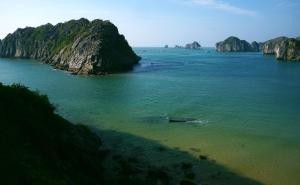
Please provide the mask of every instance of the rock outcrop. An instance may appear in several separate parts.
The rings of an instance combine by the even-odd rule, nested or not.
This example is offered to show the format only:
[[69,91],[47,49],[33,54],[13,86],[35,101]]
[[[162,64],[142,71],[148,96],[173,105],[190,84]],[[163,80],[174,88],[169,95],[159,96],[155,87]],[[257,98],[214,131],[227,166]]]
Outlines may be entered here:
[[217,51],[220,52],[256,52],[260,51],[259,48],[259,44],[256,42],[252,42],[254,43],[250,44],[246,41],[244,40],[240,40],[239,38],[232,36],[225,40],[216,44]]
[[255,41],[251,43],[252,50],[253,52],[257,52],[261,51],[261,44]]
[[184,48],[184,47],[179,45],[175,45],[174,48]]
[[200,49],[201,47],[201,46],[198,42],[194,41],[194,42],[187,44],[186,44],[185,48],[188,49]]
[[50,24],[43,25],[36,28],[29,27],[22,29],[18,29],[13,33],[6,36],[0,43],[0,57],[25,58],[29,58],[36,59],[60,69],[66,70],[76,74],[102,74],[119,72],[131,69],[141,58],[135,54],[123,35],[119,34],[117,27],[108,21],[96,20],[90,22],[89,20],[83,18],[78,20],[72,20],[64,23],[60,23],[54,26]]
[[300,40],[296,38],[279,37],[268,41],[264,43],[263,50],[263,52],[264,54],[275,55],[276,59],[281,60],[296,61],[300,61]]

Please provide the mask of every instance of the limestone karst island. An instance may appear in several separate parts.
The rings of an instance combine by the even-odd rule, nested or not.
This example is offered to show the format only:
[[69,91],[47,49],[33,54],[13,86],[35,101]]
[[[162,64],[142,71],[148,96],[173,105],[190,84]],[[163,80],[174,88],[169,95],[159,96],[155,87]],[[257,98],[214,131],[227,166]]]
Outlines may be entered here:
[[0,184],[7,185],[300,185],[300,26],[297,22],[300,15],[300,2],[279,0],[252,1],[216,0],[133,0],[129,1],[89,0],[67,1],[49,0],[39,1],[3,0],[0,4],[0,156]]
[[7,57],[36,59],[60,69],[70,71],[76,74],[98,74],[118,72],[130,69],[140,60],[140,57],[136,55],[126,40],[124,36],[119,34],[117,27],[108,21],[96,20],[90,21],[83,18],[78,20],[73,20],[63,23],[59,23],[55,25],[47,24],[37,27],[38,28],[27,27],[23,29],[18,29],[13,33],[6,36],[0,43],[0,57]]

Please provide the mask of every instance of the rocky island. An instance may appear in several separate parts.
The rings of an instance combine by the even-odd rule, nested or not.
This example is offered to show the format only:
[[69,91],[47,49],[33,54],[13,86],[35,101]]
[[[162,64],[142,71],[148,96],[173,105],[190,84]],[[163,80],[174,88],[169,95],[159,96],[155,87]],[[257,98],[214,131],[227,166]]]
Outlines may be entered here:
[[280,60],[295,61],[300,61],[300,41],[298,36],[298,38],[278,37],[279,38],[272,39],[264,43],[263,48],[263,53],[266,54],[271,55],[275,55],[276,59]]
[[259,52],[261,47],[260,44],[255,41],[251,44],[244,40],[240,40],[239,38],[232,36],[228,38],[221,42],[219,42],[216,44],[216,48],[218,52]]
[[114,73],[129,70],[136,64],[138,63],[141,58],[135,54],[123,35],[119,34],[117,27],[109,21],[97,20],[90,21],[83,18],[78,20],[73,20],[55,25],[48,24],[40,26],[36,28],[31,27],[27,27],[23,29],[18,29],[13,33],[6,36],[2,41],[0,39],[0,57],[11,58],[25,58],[36,59],[51,65],[56,68],[69,71],[75,74],[99,74]]
[[194,42],[186,44],[185,46],[177,45],[174,46],[174,48],[189,49],[200,49],[201,47],[201,45],[196,41],[194,41]]
[[232,36],[223,41],[216,44],[216,48],[218,52],[258,52],[263,51],[264,54],[271,55],[275,55],[276,59],[280,60],[295,61],[300,61],[300,41],[299,37],[296,38],[280,37],[273,39],[267,41],[263,43],[259,43],[255,41],[251,43],[251,44],[244,40],[240,40],[239,38],[235,37]]
[[201,46],[198,42],[194,41],[194,42],[187,44],[186,44],[185,48],[188,49],[200,49],[201,47]]

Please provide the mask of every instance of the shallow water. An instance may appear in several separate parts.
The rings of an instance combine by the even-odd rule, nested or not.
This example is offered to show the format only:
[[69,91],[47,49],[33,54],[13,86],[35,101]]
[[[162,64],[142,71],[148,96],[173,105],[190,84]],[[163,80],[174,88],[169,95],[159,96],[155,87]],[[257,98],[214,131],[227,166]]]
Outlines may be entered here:
[[[264,56],[260,53],[216,53],[213,49],[207,48],[200,50],[169,49],[153,48],[135,48],[136,52],[144,58],[141,62],[131,73],[110,75],[103,77],[89,76],[74,76],[62,71],[54,70],[49,66],[32,60],[22,60],[0,59],[0,81],[6,84],[21,83],[48,95],[57,108],[58,112],[71,121],[87,124],[100,128],[125,132],[157,141],[170,147],[176,147],[187,151],[196,156],[195,148],[220,163],[236,172],[267,184],[280,185],[284,184],[295,185],[300,184],[300,70],[300,63],[292,63],[278,62],[271,56]],[[186,124],[182,123],[169,123],[167,117],[179,117],[194,118],[198,120]]]

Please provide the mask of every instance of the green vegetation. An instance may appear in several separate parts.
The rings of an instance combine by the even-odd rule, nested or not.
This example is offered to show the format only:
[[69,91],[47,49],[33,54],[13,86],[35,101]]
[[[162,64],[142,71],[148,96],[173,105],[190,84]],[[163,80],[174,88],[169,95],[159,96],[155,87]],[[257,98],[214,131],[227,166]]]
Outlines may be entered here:
[[36,28],[29,27],[22,29],[18,29],[13,33],[6,36],[0,43],[0,57],[9,58],[29,58],[36,59],[49,64],[56,68],[69,71],[75,74],[94,74],[101,75],[109,73],[113,73],[122,72],[130,70],[138,63],[141,58],[137,56],[129,45],[124,36],[119,34],[117,27],[108,21],[98,20],[89,21],[89,20],[83,18],[78,20],[72,20],[67,22],[54,25],[48,24],[40,26]]
[[55,108],[50,104],[48,98],[35,92],[30,91],[25,87],[20,85],[4,86],[0,83],[0,126],[1,160],[1,184],[33,184],[54,185],[77,184],[98,184],[103,182],[102,171],[102,161],[104,157],[104,153],[98,150],[101,145],[101,140],[86,127],[81,125],[74,125],[54,113]]
[[91,24],[90,25],[88,20],[84,19],[80,19],[79,21],[72,20],[63,24],[61,23],[54,26],[50,24],[43,25],[36,28],[32,30],[32,33],[26,39],[26,43],[28,44],[31,42],[45,42],[46,46],[49,50],[50,51],[50,55],[54,55],[58,53],[60,50],[69,45],[73,43],[78,36],[82,36],[87,35],[87,34],[89,30],[92,25]]

